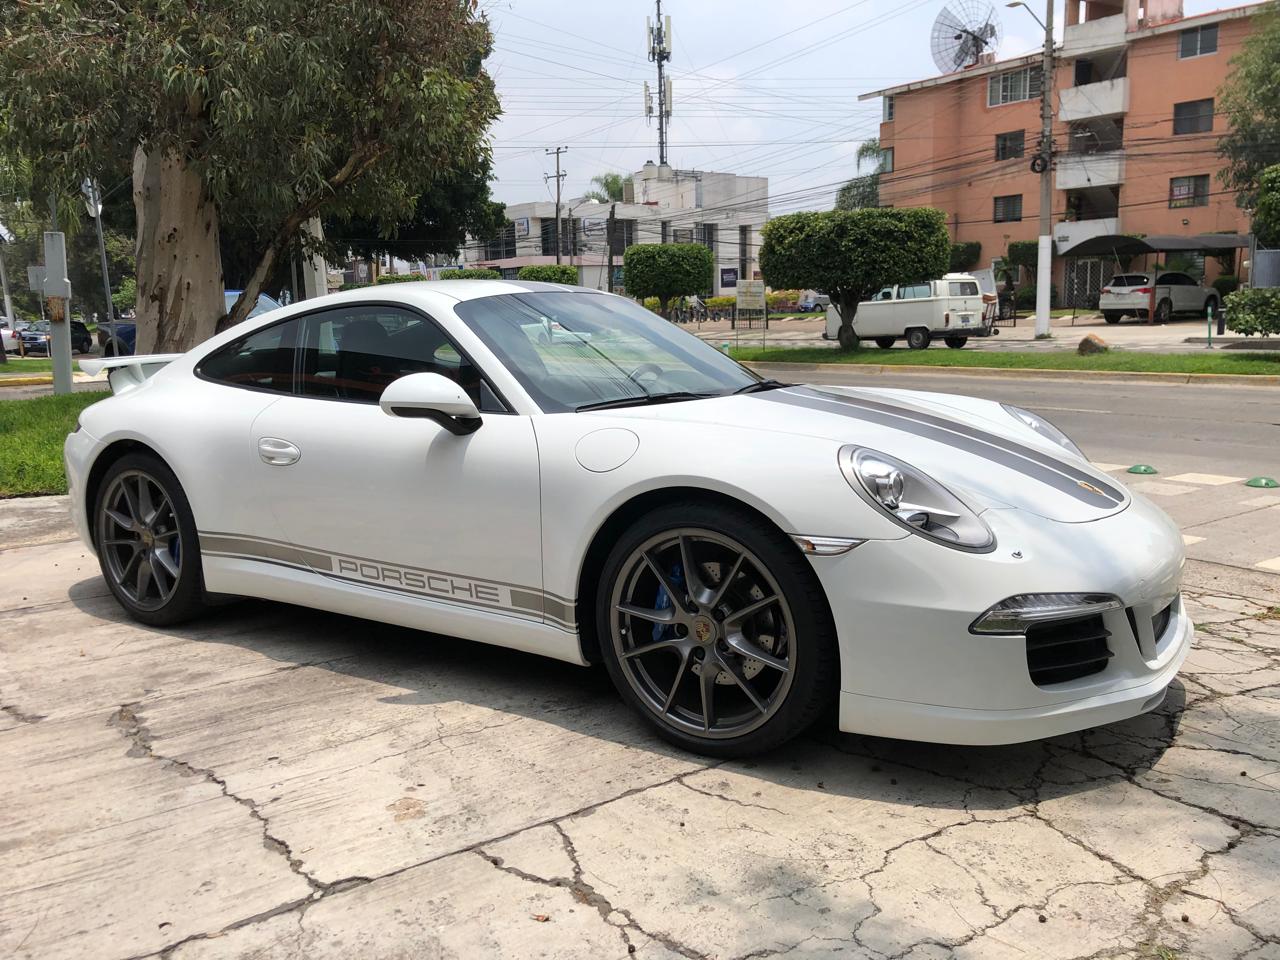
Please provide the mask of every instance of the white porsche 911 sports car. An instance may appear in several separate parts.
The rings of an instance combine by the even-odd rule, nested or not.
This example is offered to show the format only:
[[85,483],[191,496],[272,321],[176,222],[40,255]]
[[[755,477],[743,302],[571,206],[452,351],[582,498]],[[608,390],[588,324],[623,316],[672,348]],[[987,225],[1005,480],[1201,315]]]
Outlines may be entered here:
[[197,615],[214,594],[261,597],[454,635],[585,664],[603,661],[622,696],[662,735],[692,750],[727,756],[767,749],[797,734],[837,698],[841,730],[968,745],[1023,741],[1131,717],[1160,704],[1194,634],[1178,596],[1183,555],[1179,531],[1160,510],[1092,467],[1067,437],[1031,412],[983,400],[908,391],[791,386],[760,378],[711,347],[624,298],[587,289],[505,281],[434,281],[339,293],[257,316],[184,354],[81,361],[89,373],[108,368],[114,395],[86,409],[64,447],[75,522],[117,599],[135,619],[163,626]]

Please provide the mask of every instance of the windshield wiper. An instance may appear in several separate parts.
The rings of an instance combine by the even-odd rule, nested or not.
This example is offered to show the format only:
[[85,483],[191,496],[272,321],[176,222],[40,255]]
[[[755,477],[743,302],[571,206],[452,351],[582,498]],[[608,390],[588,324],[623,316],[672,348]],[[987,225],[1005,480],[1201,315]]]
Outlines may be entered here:
[[683,391],[668,392],[642,395],[587,403],[575,407],[575,412],[613,408],[703,399],[720,395],[716,393],[699,393]]
[[733,391],[733,395],[746,394],[787,387],[791,386],[791,384],[781,382],[775,379],[763,379]]

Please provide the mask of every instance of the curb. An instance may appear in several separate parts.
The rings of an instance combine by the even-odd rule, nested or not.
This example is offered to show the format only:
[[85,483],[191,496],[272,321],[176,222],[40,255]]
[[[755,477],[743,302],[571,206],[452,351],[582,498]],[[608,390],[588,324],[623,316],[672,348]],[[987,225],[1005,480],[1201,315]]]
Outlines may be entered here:
[[822,363],[806,363],[782,361],[741,361],[749,369],[766,368],[812,371],[821,373],[834,372],[857,372],[866,375],[894,374],[968,376],[980,378],[1048,379],[1216,385],[1244,385],[1264,387],[1280,387],[1280,375],[1213,374],[1124,371],[1107,371],[981,367],[957,367],[922,365],[893,365]]
[[13,386],[21,386],[51,384],[53,383],[53,379],[51,375],[38,376],[8,376],[0,375],[0,387]]

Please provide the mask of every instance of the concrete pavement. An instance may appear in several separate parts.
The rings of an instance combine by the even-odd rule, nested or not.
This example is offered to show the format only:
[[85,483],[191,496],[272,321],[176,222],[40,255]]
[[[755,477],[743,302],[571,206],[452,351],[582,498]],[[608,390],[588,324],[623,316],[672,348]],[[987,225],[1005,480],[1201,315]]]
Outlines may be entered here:
[[910,387],[978,392],[1044,412],[1101,461],[1155,463],[1158,481],[1188,493],[1146,491],[1204,540],[1190,546],[1185,595],[1200,635],[1183,672],[1156,713],[1093,731],[1000,749],[942,747],[837,734],[828,718],[798,744],[750,761],[715,763],[671,749],[651,736],[618,700],[604,674],[509,651],[275,604],[238,602],[184,628],[150,629],[126,620],[99,577],[95,558],[70,537],[60,498],[0,502],[0,957],[192,960],[314,958],[737,958],[774,956],[875,958],[1132,957],[1280,960],[1280,576],[1253,562],[1270,548],[1276,505],[1246,506],[1235,480],[1251,470],[1278,472],[1275,406],[1259,388],[1098,384],[949,378],[900,377]]

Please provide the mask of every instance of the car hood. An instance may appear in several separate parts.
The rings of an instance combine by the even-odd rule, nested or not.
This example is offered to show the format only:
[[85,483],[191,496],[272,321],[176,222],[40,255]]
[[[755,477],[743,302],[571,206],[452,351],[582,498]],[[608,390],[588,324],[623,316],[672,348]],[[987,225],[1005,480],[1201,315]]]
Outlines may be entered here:
[[1129,505],[1129,494],[1116,481],[1034,433],[993,401],[909,391],[799,386],[742,395],[608,411],[607,415],[624,415],[631,419],[703,423],[760,432],[759,442],[768,443],[767,433],[788,433],[871,448],[892,455],[930,474],[978,509],[1018,508],[1060,522],[1088,522],[1116,513]]

